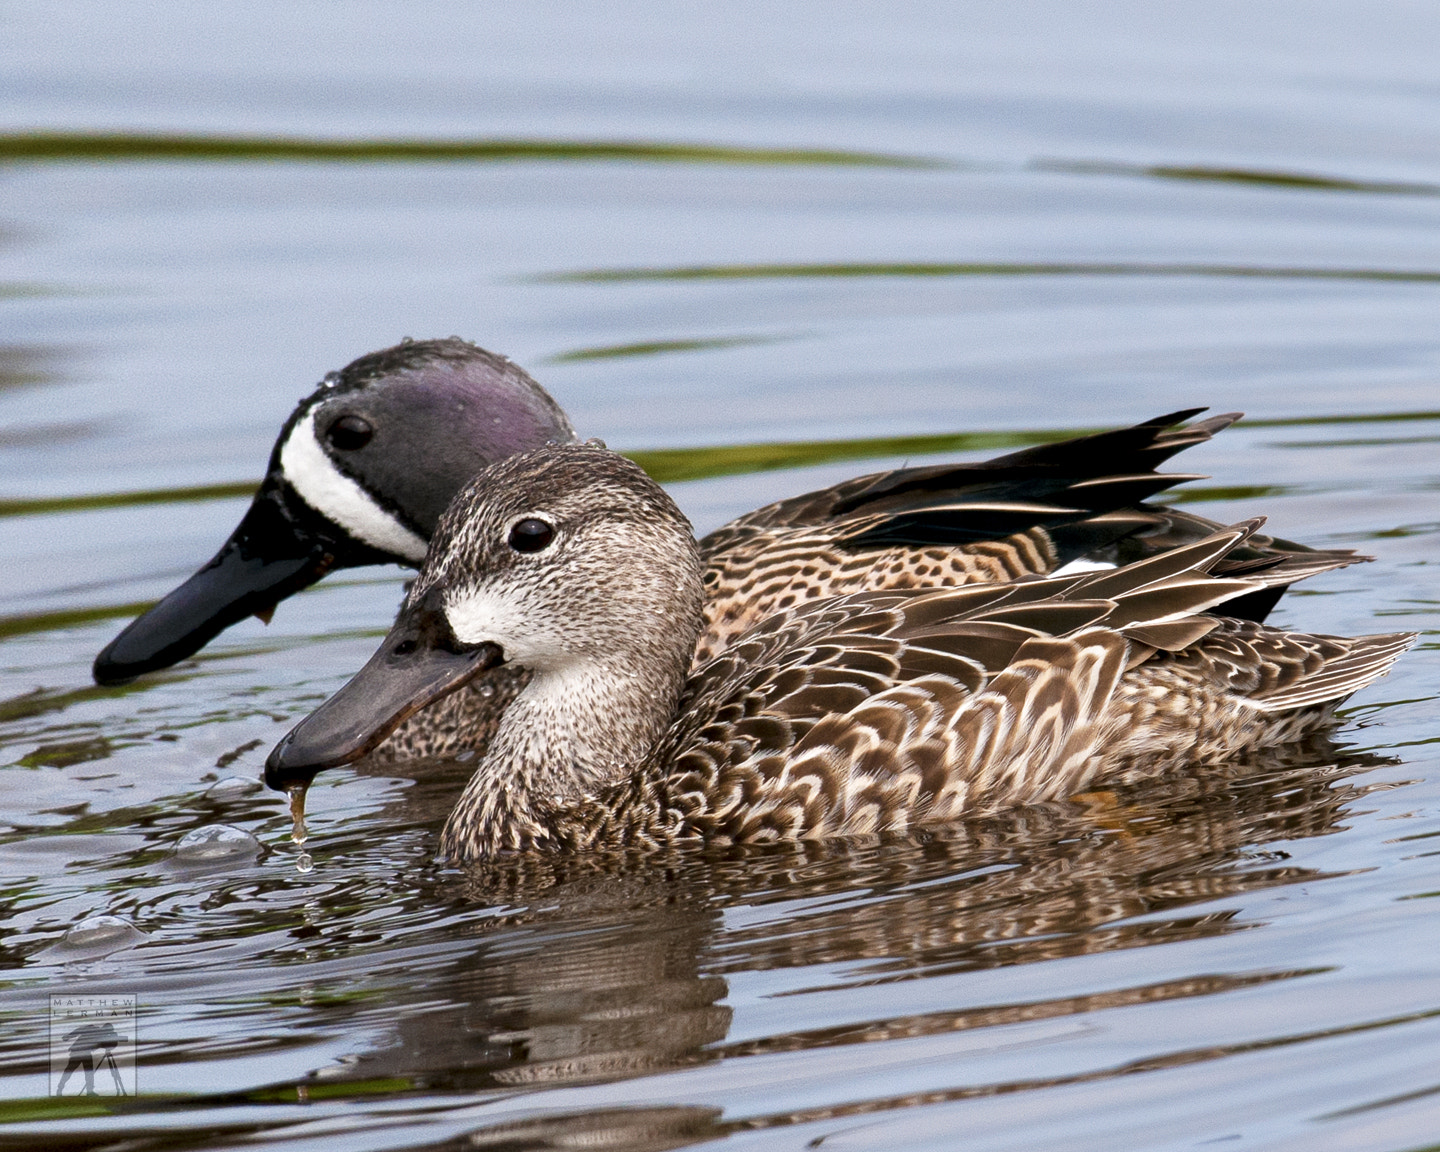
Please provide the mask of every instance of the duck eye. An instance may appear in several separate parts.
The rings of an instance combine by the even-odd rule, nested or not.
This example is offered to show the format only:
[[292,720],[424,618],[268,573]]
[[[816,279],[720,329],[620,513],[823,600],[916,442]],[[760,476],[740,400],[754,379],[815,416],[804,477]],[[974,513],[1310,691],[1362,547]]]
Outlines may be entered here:
[[533,553],[541,551],[551,543],[555,534],[555,528],[546,521],[536,518],[526,518],[519,521],[511,528],[507,542],[513,550],[523,553]]
[[351,451],[364,447],[371,439],[374,433],[374,427],[364,418],[351,414],[339,416],[328,428],[325,435],[331,445],[342,451]]

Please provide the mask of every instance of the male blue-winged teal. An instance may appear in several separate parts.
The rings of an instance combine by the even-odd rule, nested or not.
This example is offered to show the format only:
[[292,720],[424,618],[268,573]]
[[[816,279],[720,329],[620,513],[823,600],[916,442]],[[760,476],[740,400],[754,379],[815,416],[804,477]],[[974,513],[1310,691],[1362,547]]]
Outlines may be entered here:
[[[576,438],[566,415],[537,383],[511,362],[458,339],[409,342],[362,357],[331,376],[299,404],[281,431],[259,494],[234,534],[210,563],[125,629],[95,660],[95,677],[102,683],[120,682],[187,658],[227,626],[253,613],[266,618],[278,602],[337,568],[386,561],[418,566],[441,513],[456,492],[488,465],[515,452]],[[1143,502],[1189,476],[1154,472],[1167,458],[1225,428],[1235,417],[1229,414],[1175,428],[1200,410],[1174,413],[1126,429],[1035,447],[982,463],[910,468],[872,475],[760,508],[700,541],[707,595],[697,663],[776,610],[853,591],[993,583],[1089,566],[1123,564],[1201,539],[1220,526],[1195,515]],[[507,663],[402,727],[379,750],[390,758],[454,752],[493,726],[528,674]],[[1321,552],[1255,534],[1220,562],[1261,586],[1220,609],[1233,616],[1261,620],[1289,582],[1361,559],[1347,552]]]
[[526,668],[529,680],[500,718],[442,834],[443,851],[462,860],[518,850],[803,838],[892,831],[1008,806],[1064,798],[1105,779],[1156,774],[1299,738],[1332,723],[1335,704],[1385,673],[1415,636],[1398,634],[1346,638],[1286,632],[1212,611],[1265,589],[1264,579],[1217,574],[1258,523],[1238,525],[1118,568],[993,585],[889,588],[797,597],[724,636],[724,652],[696,665],[696,647],[713,627],[705,555],[676,504],[635,464],[598,446],[566,444],[525,452],[490,467],[462,490],[442,518],[392,631],[360,674],[283,739],[267,761],[267,781],[281,789],[364,754],[405,718],[500,664]]
[[101,684],[117,683],[169,666],[195,653],[223,630],[255,613],[267,619],[278,603],[339,568],[386,563],[418,567],[440,515],[461,486],[493,461],[551,441],[574,441],[575,434],[561,407],[516,364],[455,338],[440,341],[408,342],[360,358],[325,379],[290,413],[272,450],[265,476],[249,510],[219,552],[193,576],[125,628],[94,660],[94,677]]

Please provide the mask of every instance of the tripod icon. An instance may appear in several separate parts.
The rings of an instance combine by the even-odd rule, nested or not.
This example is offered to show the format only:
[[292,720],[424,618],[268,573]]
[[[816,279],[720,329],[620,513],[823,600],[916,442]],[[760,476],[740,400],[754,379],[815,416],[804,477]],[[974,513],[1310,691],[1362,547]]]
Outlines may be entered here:
[[61,1077],[56,1094],[63,1095],[67,1083],[76,1070],[84,1071],[85,1088],[78,1094],[90,1096],[97,1095],[95,1088],[95,1073],[102,1068],[108,1068],[114,1082],[117,1095],[127,1095],[112,1051],[122,1042],[112,1023],[104,1022],[83,1025],[66,1034],[64,1040],[71,1041],[69,1061]]

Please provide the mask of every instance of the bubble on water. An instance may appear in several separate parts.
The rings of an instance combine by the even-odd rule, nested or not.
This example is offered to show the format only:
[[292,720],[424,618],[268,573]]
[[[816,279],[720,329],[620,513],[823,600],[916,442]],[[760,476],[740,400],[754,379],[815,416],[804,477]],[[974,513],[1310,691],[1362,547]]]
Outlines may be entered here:
[[117,916],[103,914],[89,917],[73,927],[65,935],[61,943],[76,947],[90,949],[101,947],[123,946],[145,938],[145,934],[134,927],[129,921]]
[[174,857],[176,862],[189,865],[206,865],[251,858],[258,853],[260,846],[255,837],[242,829],[222,824],[213,824],[194,829],[184,835],[175,848]]
[[217,781],[208,788],[204,794],[208,799],[225,801],[239,798],[260,790],[262,786],[258,779],[236,776],[228,776]]
[[43,951],[40,955],[62,961],[96,958],[131,947],[148,939],[147,934],[134,927],[130,922],[118,916],[102,914],[89,917],[72,926],[58,942]]

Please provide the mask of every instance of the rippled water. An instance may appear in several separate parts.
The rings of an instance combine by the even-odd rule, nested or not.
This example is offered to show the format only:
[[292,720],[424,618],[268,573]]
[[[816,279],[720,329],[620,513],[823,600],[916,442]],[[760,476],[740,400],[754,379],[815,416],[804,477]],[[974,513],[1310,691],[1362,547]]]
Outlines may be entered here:
[[[711,1141],[735,1148],[1420,1149],[1440,1133],[1436,553],[1440,527],[1440,13],[1419,3],[820,5],[257,3],[208,9],[169,3],[8,5],[0,15],[0,572],[0,1147],[669,1148]],[[583,431],[640,456],[704,531],[759,503],[902,460],[961,458],[1200,403],[1252,417],[1180,463],[1213,474],[1186,496],[1220,520],[1265,512],[1280,535],[1378,557],[1291,594],[1276,619],[1315,631],[1423,631],[1393,676],[1353,699],[1332,745],[901,838],[634,860],[589,858],[450,871],[429,860],[463,767],[361,768],[322,775],[308,801],[313,872],[301,873],[284,798],[252,787],[269,746],[367,657],[401,595],[399,570],[351,571],[228,633],[195,661],[122,689],[92,687],[88,662],[127,617],[209,556],[237,519],[283,416],[325,371],[398,338],[457,332],[515,357],[552,389]],[[47,997],[62,992],[137,996],[139,1099],[48,1097]]]

